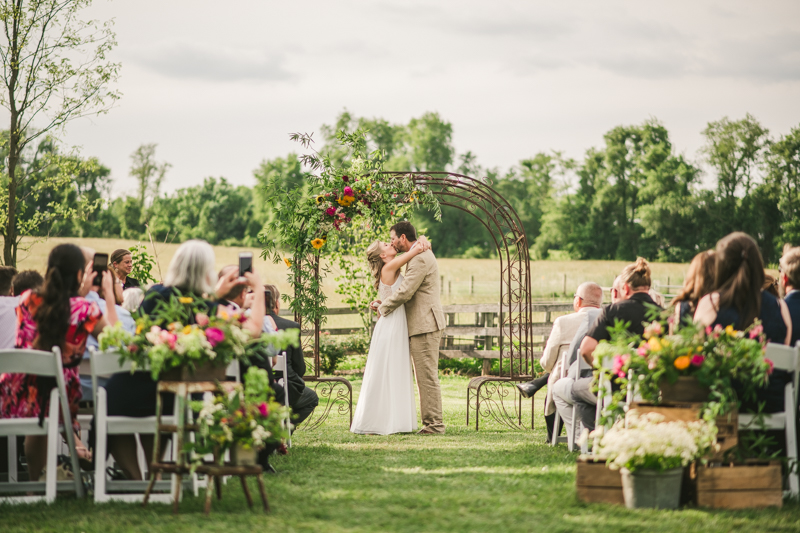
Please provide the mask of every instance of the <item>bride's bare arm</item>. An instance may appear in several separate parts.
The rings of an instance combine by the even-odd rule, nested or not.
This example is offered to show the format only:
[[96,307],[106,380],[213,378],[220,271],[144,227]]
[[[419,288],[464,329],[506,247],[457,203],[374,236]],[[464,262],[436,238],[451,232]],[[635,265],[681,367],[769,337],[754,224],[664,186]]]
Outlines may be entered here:
[[381,278],[385,280],[392,280],[396,279],[396,274],[399,269],[417,255],[431,249],[431,245],[425,236],[421,236],[414,247],[406,253],[397,256],[389,262],[385,264],[382,270]]

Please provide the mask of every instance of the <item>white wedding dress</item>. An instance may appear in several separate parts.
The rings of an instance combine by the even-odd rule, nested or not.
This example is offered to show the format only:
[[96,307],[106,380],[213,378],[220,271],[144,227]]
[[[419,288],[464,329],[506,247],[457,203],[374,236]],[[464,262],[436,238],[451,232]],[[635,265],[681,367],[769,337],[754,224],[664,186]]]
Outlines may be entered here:
[[[412,364],[409,349],[409,342],[407,322],[404,306],[401,305],[388,315],[380,318],[375,327],[371,342],[363,380],[351,429],[353,433],[382,435],[411,432],[417,430],[417,419]],[[400,285],[403,279],[401,275],[392,286],[379,283],[379,298],[384,302]]]

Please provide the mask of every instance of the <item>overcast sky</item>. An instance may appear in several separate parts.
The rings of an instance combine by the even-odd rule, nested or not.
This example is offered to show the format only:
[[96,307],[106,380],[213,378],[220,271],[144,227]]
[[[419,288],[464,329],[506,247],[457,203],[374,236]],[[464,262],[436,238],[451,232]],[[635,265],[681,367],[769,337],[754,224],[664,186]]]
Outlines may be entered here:
[[539,151],[560,150],[579,159],[588,147],[602,145],[602,134],[617,125],[636,124],[655,116],[667,126],[677,151],[695,159],[706,123],[727,116],[735,120],[750,112],[777,136],[800,124],[800,1],[639,2],[414,1],[317,1],[94,0],[91,17],[116,20],[118,46],[110,57],[122,63],[119,104],[106,115],[70,122],[65,140],[111,168],[117,194],[135,188],[128,175],[131,153],[141,143],[158,143],[157,158],[172,164],[164,185],[167,190],[193,185],[208,176],[224,176],[234,183],[253,185],[252,171],[261,161],[301,149],[287,138],[290,131],[316,132],[345,108],[357,116],[380,117],[399,124],[432,110],[452,124],[457,152],[473,151],[483,166],[505,169]]

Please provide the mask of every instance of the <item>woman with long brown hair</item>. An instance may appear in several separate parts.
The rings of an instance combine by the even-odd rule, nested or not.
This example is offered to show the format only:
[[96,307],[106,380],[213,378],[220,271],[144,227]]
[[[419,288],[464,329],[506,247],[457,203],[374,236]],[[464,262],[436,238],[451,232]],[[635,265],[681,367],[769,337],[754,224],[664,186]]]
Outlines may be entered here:
[[[71,244],[60,244],[50,252],[44,284],[40,289],[26,291],[21,295],[17,315],[16,348],[50,351],[55,346],[60,346],[68,399],[73,418],[72,425],[76,432],[80,429],[76,418],[81,392],[78,370],[89,334],[97,336],[105,326],[117,322],[113,286],[113,276],[107,271],[102,274],[102,282],[108,310],[105,318],[96,303],[87,301],[84,297],[93,283],[92,260],[87,263],[80,248]],[[44,417],[47,398],[55,383],[55,379],[23,374],[1,374],[0,379],[0,418]],[[27,436],[24,443],[30,479],[38,479],[45,464],[47,436]],[[89,458],[84,448],[78,452],[84,458]]]
[[676,325],[692,319],[701,298],[714,290],[715,272],[714,252],[710,250],[697,254],[691,262],[682,289],[671,303],[676,309]]

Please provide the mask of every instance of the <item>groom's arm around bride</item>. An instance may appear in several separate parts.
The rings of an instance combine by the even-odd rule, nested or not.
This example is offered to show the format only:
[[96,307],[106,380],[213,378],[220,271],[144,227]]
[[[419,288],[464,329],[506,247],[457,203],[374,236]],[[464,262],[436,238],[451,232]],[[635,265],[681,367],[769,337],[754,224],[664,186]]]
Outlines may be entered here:
[[[428,250],[411,259],[407,264],[404,278],[399,288],[379,306],[379,311],[384,317],[405,303],[411,353],[420,397],[420,403],[423,427],[420,433],[444,433],[441,395],[438,378],[438,361],[440,340],[446,325],[445,319],[440,300],[440,281],[436,259],[432,251]],[[406,252],[416,243],[416,231],[409,222],[400,222],[391,228],[392,245],[399,251]]]

